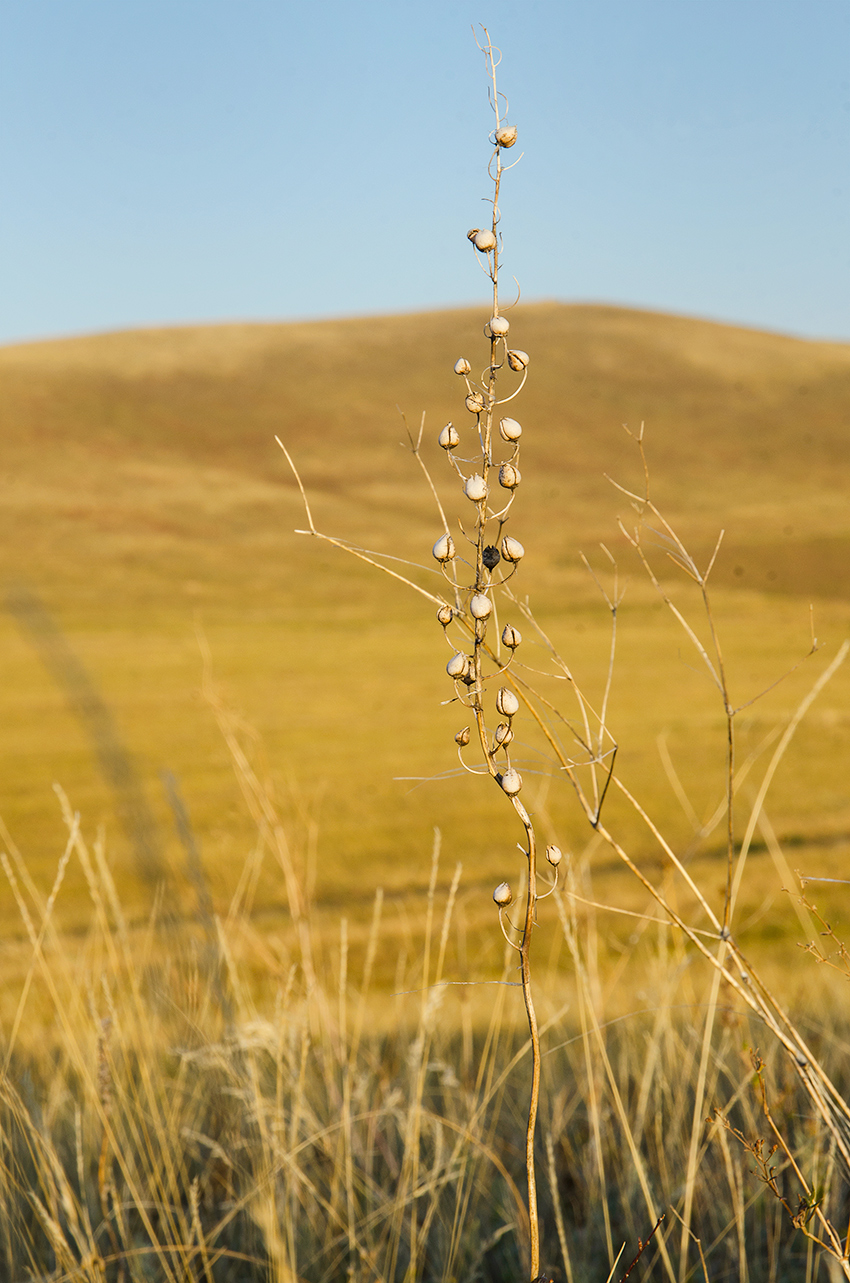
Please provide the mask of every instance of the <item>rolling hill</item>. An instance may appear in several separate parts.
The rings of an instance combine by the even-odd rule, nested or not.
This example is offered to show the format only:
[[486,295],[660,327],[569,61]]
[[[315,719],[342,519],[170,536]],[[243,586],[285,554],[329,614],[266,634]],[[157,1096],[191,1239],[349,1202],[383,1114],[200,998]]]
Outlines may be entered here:
[[[141,912],[152,894],[117,821],[121,805],[147,806],[163,866],[180,872],[183,899],[192,895],[161,772],[171,772],[190,814],[216,904],[225,904],[257,839],[212,712],[200,695],[202,634],[220,689],[246,720],[249,752],[306,845],[319,898],[324,905],[367,903],[377,882],[399,892],[426,882],[432,825],[441,826],[449,860],[463,859],[471,884],[502,875],[514,841],[481,782],[456,778],[443,640],[426,603],[337,550],[292,533],[305,522],[298,492],[273,436],[279,435],[297,460],[321,530],[426,565],[440,522],[404,441],[403,413],[414,430],[425,410],[427,456],[448,503],[456,501],[435,436],[445,421],[465,417],[452,365],[458,356],[485,359],[482,309],[298,324],[247,324],[137,331],[11,346],[0,351],[2,577],[8,606],[0,618],[0,815],[40,885],[52,878],[66,838],[52,783],[62,783],[89,836],[104,824],[110,860]],[[625,775],[682,842],[690,829],[658,754],[662,735],[698,815],[714,809],[722,774],[722,727],[716,701],[659,601],[640,578],[616,525],[635,516],[604,474],[635,487],[643,474],[623,425],[645,424],[653,496],[698,556],[707,558],[721,528],[726,532],[712,582],[733,685],[743,705],[810,649],[810,603],[822,650],[742,717],[742,751],[759,744],[788,714],[850,629],[850,345],[806,341],[684,318],[605,307],[542,303],[515,310],[511,337],[532,356],[530,379],[514,411],[523,423],[523,482],[513,518],[527,550],[521,587],[591,690],[600,689],[607,666],[610,615],[578,556],[584,550],[602,574],[601,540],[617,555],[626,579],[611,715]],[[850,813],[845,777],[849,678],[839,674],[816,707],[780,774],[771,819],[785,839],[844,853]],[[588,839],[569,797],[556,780],[538,803],[565,843]],[[269,858],[257,876],[256,906],[273,915],[283,902],[282,874]],[[626,814],[616,817],[636,850],[653,859],[643,830]],[[85,895],[81,871],[67,872],[69,905]],[[675,588],[688,611],[698,607],[686,582]],[[134,765],[121,784],[121,743]]]

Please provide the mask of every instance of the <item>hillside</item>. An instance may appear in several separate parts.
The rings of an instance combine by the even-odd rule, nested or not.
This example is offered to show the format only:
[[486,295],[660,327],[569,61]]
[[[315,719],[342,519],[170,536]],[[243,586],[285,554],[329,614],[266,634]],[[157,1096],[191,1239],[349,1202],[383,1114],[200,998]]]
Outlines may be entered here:
[[[315,876],[323,902],[368,900],[377,881],[398,888],[426,880],[432,825],[441,825],[449,862],[463,858],[470,878],[500,875],[510,846],[474,780],[411,787],[395,778],[441,775],[455,767],[442,642],[427,605],[332,549],[293,535],[304,514],[274,435],[282,437],[299,464],[321,529],[424,564],[438,528],[429,496],[402,441],[401,409],[413,426],[425,410],[429,460],[445,482],[433,437],[445,421],[464,417],[453,361],[483,357],[482,310],[456,312],[288,325],[248,324],[129,332],[14,346],[0,350],[0,429],[3,441],[0,574],[6,586],[24,585],[41,600],[110,709],[160,826],[167,864],[183,861],[158,773],[172,770],[190,811],[217,903],[231,891],[255,837],[212,714],[200,696],[199,627],[209,643],[216,679],[263,740],[255,759],[293,806],[311,808],[320,825]],[[727,531],[716,569],[717,606],[742,704],[807,651],[810,601],[824,650],[751,714],[744,732],[755,742],[788,712],[850,629],[850,345],[810,342],[687,319],[612,308],[545,303],[516,309],[511,336],[532,356],[531,377],[515,412],[526,428],[516,526],[528,550],[522,585],[592,688],[607,666],[608,614],[578,559],[602,541],[622,555],[615,519],[629,507],[602,474],[636,485],[641,473],[622,424],[646,425],[654,497],[702,555]],[[86,723],[68,706],[75,679],[37,617],[19,608],[0,617],[3,687],[0,726],[0,814],[40,880],[51,878],[65,839],[52,782],[64,785],[89,835],[103,822],[115,868],[130,886],[132,863]],[[715,703],[652,595],[634,578],[620,613],[621,653],[611,709],[624,767],[678,834],[688,831],[659,763],[655,737],[665,733],[698,812],[713,808],[719,776]],[[848,678],[839,676],[819,704],[781,783],[774,823],[784,835],[842,850],[850,813],[839,756],[846,751]],[[567,841],[586,840],[569,798],[554,791],[546,805]],[[272,910],[283,900],[280,871],[267,860],[256,901]],[[816,741],[830,766],[815,766],[809,746]],[[67,873],[73,894],[82,893],[81,874]],[[134,883],[142,906],[150,889]]]

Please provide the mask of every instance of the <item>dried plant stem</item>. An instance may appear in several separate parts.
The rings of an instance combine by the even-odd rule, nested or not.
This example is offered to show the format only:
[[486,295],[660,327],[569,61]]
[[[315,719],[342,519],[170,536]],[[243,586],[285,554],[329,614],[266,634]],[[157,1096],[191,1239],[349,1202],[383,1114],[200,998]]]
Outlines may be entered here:
[[513,804],[525,828],[528,844],[528,885],[525,916],[520,952],[523,997],[527,1015],[532,1054],[532,1077],[526,1134],[526,1153],[531,1251],[531,1279],[537,1279],[539,1272],[540,1243],[534,1148],[540,1088],[541,1058],[539,1030],[533,996],[531,977],[530,948],[535,919],[537,875],[536,839],[532,823],[521,802],[514,797]]
[[[530,1279],[537,1279],[540,1268],[540,1239],[534,1147],[540,1090],[541,1061],[540,1038],[532,988],[531,945],[536,916],[537,890],[537,844],[533,823],[524,805],[514,793],[508,795],[525,832],[527,867],[524,922],[519,946],[522,989],[532,1053],[532,1074],[525,1142],[530,1249]],[[494,466],[493,449],[498,375],[505,361],[505,340],[496,323],[500,319],[499,289],[499,228],[503,146],[500,133],[503,121],[496,71],[501,56],[491,43],[488,32],[483,27],[483,43],[478,44],[484,54],[491,83],[491,105],[495,116],[494,147],[489,169],[493,182],[489,272],[493,289],[492,315],[489,327],[490,357],[483,403],[478,419],[482,474],[486,479]],[[504,741],[505,769],[496,758],[496,745],[490,745],[485,716],[485,662],[494,655],[486,640],[486,619],[475,618],[472,628],[473,638],[469,706],[474,716],[481,752],[491,777],[501,786],[510,769],[509,739]],[[484,560],[488,545],[487,532],[492,513],[488,506],[489,487],[485,487],[483,496],[476,502],[474,594],[487,594],[490,589],[491,567]],[[496,518],[500,532],[514,493]]]

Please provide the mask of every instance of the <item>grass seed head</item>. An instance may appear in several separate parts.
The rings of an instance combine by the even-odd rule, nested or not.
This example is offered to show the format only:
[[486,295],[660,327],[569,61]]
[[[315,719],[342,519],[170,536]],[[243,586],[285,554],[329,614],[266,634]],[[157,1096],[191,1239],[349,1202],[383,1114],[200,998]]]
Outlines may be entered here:
[[515,564],[519,562],[525,554],[525,550],[520,541],[510,536],[506,535],[502,540],[501,553],[502,557],[507,561]]
[[433,546],[432,553],[435,559],[442,564],[449,562],[455,557],[455,547],[453,539],[450,534],[446,533],[437,540]]
[[510,417],[506,417],[500,420],[500,434],[505,441],[513,443],[519,440],[522,434],[522,427],[518,421]]
[[514,898],[509,883],[505,881],[499,884],[493,892],[493,899],[497,906],[501,909],[509,906]]
[[499,781],[504,792],[509,796],[516,796],[520,791],[522,787],[522,778],[519,772],[513,768],[509,768],[499,777]]
[[482,229],[477,231],[472,240],[473,245],[479,252],[486,253],[491,251],[496,248],[497,243],[497,239],[492,230],[486,229]]
[[451,658],[446,666],[446,673],[454,680],[464,680],[469,674],[471,670],[471,662],[468,656],[461,652],[456,652]]
[[506,462],[501,464],[499,471],[499,483],[502,487],[513,491],[520,484],[521,478],[521,471],[511,463]]
[[498,690],[496,701],[496,708],[500,715],[510,718],[514,716],[519,710],[519,700],[515,693],[508,688],[503,687]]
[[516,143],[518,131],[516,126],[503,125],[496,132],[495,137],[497,145],[501,148],[510,148]]
[[474,502],[479,502],[487,498],[487,486],[484,477],[480,474],[474,472],[466,481],[464,487],[464,492],[467,498]]

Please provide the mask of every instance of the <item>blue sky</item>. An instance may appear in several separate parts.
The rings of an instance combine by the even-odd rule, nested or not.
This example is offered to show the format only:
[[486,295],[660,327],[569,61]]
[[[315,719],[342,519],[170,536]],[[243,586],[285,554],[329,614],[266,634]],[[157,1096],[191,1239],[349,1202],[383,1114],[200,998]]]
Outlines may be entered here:
[[425,309],[484,300],[484,284],[464,235],[482,216],[490,124],[483,62],[470,25],[485,22],[504,55],[499,77],[525,154],[504,192],[505,269],[519,278],[525,298],[605,301],[693,314],[812,336],[850,338],[850,1],[833,0],[549,0],[405,3],[266,0],[30,0],[5,8],[0,46],[0,341],[141,325],[234,319],[283,319]]

